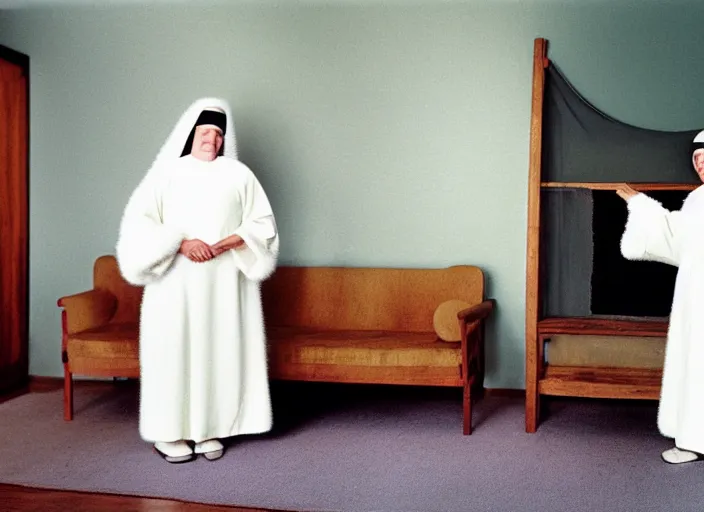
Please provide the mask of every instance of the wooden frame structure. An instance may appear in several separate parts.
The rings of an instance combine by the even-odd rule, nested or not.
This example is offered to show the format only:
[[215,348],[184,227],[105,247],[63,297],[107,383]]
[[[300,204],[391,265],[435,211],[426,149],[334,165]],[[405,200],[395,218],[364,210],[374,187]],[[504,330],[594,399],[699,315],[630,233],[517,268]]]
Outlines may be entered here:
[[[615,190],[622,183],[556,182],[542,182],[543,107],[545,87],[545,71],[551,63],[547,57],[547,40],[539,37],[534,41],[528,193],[526,271],[526,389],[525,428],[528,433],[536,432],[539,422],[541,396],[545,395],[599,398],[644,399],[657,400],[659,396],[662,370],[658,369],[549,366],[544,363],[544,343],[553,335],[600,335],[654,337],[665,337],[668,325],[667,321],[614,320],[588,317],[540,318],[540,288],[541,196],[544,189],[565,188],[577,188],[595,190]],[[641,191],[666,190],[693,190],[698,185],[678,183],[628,183],[635,189]]]

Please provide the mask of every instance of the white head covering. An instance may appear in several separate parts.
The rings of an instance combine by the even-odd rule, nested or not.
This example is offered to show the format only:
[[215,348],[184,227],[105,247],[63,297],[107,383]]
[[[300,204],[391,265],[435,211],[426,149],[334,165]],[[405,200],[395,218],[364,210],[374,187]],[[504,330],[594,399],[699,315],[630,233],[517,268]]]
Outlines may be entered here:
[[197,100],[184,112],[154,160],[152,167],[155,167],[166,162],[180,158],[182,154],[184,147],[197,120],[203,110],[214,109],[223,111],[226,116],[226,128],[223,140],[223,156],[237,160],[237,147],[232,112],[229,104],[225,99],[205,97]]
[[695,136],[692,142],[692,163],[694,166],[694,152],[699,149],[703,149],[704,147],[704,130],[702,130]]

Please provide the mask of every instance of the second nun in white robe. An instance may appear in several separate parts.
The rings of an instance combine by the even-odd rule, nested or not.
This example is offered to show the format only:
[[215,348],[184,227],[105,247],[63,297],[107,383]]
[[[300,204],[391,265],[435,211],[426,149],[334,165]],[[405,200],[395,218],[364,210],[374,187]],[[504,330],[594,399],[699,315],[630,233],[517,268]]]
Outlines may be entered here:
[[[640,192],[627,200],[628,218],[621,242],[621,253],[626,259],[656,261],[678,267],[669,325],[657,422],[658,428],[663,436],[674,439],[676,448],[697,454],[704,454],[704,187],[700,186],[688,195],[680,210],[668,211],[657,201]],[[675,449],[673,454],[664,453],[663,458],[669,462],[687,462],[694,457],[684,459]]]

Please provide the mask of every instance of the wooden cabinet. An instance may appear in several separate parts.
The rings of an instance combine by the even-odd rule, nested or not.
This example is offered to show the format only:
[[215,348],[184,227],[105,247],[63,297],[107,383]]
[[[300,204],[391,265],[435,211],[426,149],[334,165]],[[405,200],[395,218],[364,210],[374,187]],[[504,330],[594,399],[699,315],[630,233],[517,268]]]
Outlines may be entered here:
[[0,394],[24,387],[28,380],[28,260],[29,252],[28,211],[29,113],[28,104],[29,60],[27,56],[0,46],[0,349]]

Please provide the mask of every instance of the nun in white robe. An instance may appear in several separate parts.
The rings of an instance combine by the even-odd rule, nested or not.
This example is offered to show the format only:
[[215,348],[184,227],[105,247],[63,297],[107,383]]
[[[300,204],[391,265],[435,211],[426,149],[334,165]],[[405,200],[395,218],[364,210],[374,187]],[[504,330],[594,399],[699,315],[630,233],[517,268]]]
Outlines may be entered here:
[[[644,194],[631,191],[627,197],[628,218],[621,241],[621,254],[628,259],[660,262],[678,267],[667,338],[657,425],[661,435],[674,439],[675,447],[663,452],[662,457],[668,463],[679,463],[700,460],[704,451],[704,187],[700,186],[687,196],[680,210],[668,211],[659,202]],[[704,152],[704,130],[696,136],[693,142],[693,165],[704,182],[704,160],[700,154]]]
[[[273,212],[264,190],[251,170],[238,160],[231,110],[225,100],[205,98],[194,102],[183,115],[145,176],[130,197],[122,218],[116,252],[121,274],[130,283],[144,287],[140,324],[140,407],[139,430],[143,440],[155,443],[155,450],[170,462],[186,462],[202,452],[209,460],[221,456],[223,447],[219,439],[238,435],[264,433],[273,427],[267,370],[265,329],[260,296],[260,283],[274,272],[279,250],[279,239]],[[187,142],[202,111],[212,106],[227,114],[221,155],[210,161],[199,160],[191,154]],[[211,246],[233,234],[240,235],[246,246],[228,250],[205,262],[194,262],[179,251],[183,240],[198,239]],[[196,443],[194,453],[185,441]]]

